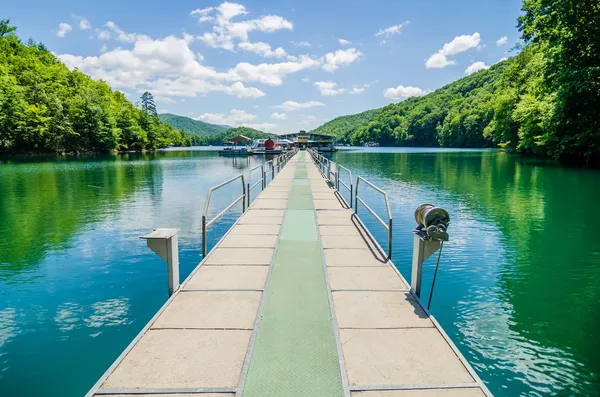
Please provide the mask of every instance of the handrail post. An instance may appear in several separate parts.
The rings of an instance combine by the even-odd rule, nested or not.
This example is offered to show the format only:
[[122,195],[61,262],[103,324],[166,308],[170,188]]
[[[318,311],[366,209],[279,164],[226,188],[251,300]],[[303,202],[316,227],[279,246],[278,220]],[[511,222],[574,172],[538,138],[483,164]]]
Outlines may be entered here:
[[[244,198],[242,200],[243,214],[246,210],[246,198],[250,196],[248,192],[248,196],[246,196],[247,194],[244,181],[244,177],[242,173],[241,177],[241,181],[242,185],[243,193]],[[249,202],[248,205],[249,207]]]
[[251,179],[249,176],[249,180],[247,184],[247,200],[247,204],[248,208],[250,206],[251,194],[250,183]]
[[391,217],[388,221],[388,229],[389,227],[388,234],[388,259],[391,259],[392,257],[392,219]]
[[264,164],[261,164],[261,168],[262,186],[262,190],[264,190],[266,186],[265,181],[266,178],[264,168]]
[[207,245],[206,240],[206,217],[204,214],[202,217],[202,257],[205,258],[206,256]]
[[353,186],[351,176],[350,179],[350,208],[352,208],[353,204],[353,195],[352,197],[353,191]]
[[153,230],[150,234],[140,237],[146,240],[147,246],[159,256],[167,262],[168,278],[168,283],[169,297],[180,287],[179,272],[178,241],[179,229],[160,228]]

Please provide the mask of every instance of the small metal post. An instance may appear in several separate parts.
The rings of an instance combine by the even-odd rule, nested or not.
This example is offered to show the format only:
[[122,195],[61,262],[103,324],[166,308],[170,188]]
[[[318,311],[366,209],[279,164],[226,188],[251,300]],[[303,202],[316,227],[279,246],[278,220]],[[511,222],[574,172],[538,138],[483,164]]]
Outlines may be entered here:
[[[242,200],[243,214],[246,210],[246,198],[250,199],[249,198],[250,194],[249,193],[249,189],[247,193],[246,189],[246,185],[244,182],[244,177],[242,174],[241,179],[243,192],[243,196],[244,196]],[[248,205],[249,207],[249,204]]]
[[352,208],[353,204],[353,185],[350,179],[350,208]]
[[249,177],[249,182],[247,184],[247,205],[249,208],[250,204],[250,195],[251,197],[250,190],[250,179]]
[[204,214],[202,217],[202,257],[205,258],[206,256],[207,251],[206,234],[206,217]]
[[392,232],[393,230],[392,219],[389,219],[388,222],[388,229],[389,227],[388,234],[388,259],[391,259],[392,257]]
[[441,240],[430,240],[416,233],[414,235],[412,267],[411,286],[417,296],[420,297],[422,280],[423,262],[439,249],[441,244]]
[[263,168],[263,170],[262,175],[263,173],[262,189],[264,190],[266,186],[266,173]]
[[274,162],[271,163],[272,173],[272,180],[274,179],[275,175],[275,166]]
[[168,276],[168,281],[169,297],[178,289],[180,284],[179,277],[178,239],[179,229],[172,229],[162,228],[160,229],[156,229],[149,234],[140,238],[147,240],[147,246],[164,260],[167,262]]

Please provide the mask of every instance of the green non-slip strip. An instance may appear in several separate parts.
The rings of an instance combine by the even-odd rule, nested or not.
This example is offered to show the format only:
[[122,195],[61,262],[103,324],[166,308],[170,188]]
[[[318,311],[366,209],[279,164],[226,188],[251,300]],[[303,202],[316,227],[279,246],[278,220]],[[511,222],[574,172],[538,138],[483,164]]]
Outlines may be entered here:
[[[267,287],[261,320],[257,329],[251,358],[242,393],[242,397],[340,397],[344,395],[340,371],[338,355],[332,322],[321,252],[321,244],[319,240],[311,195],[293,188],[285,217],[269,283]],[[304,203],[304,198],[310,199],[310,207],[305,209],[292,209],[292,198]]]

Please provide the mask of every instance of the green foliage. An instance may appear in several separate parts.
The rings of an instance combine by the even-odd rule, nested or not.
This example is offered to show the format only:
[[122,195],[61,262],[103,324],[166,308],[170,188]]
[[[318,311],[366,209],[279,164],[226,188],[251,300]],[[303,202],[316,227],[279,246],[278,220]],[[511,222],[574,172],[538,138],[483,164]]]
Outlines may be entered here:
[[600,163],[600,67],[600,0],[524,0],[523,7],[524,14],[517,20],[526,44],[518,47],[519,53],[510,59],[454,82],[423,97],[414,98],[373,111],[336,118],[313,131],[334,135],[342,142],[357,144],[374,141],[384,145],[465,147],[490,147],[499,146],[508,150],[594,163]]
[[169,124],[174,128],[179,129],[184,129],[186,133],[192,136],[199,135],[197,136],[213,135],[218,134],[228,129],[229,127],[207,123],[187,117],[167,113],[163,113],[158,116],[160,120]]
[[541,130],[535,128],[529,132],[544,151],[555,157],[581,157],[587,160],[593,159],[598,160],[600,153],[600,118],[597,113],[600,106],[600,0],[525,0],[523,6],[524,13],[519,19],[519,26],[528,45],[543,54],[543,61],[538,65],[539,75],[538,88],[532,93],[534,98],[529,97],[523,98],[523,106],[529,110],[533,107],[541,108],[539,112],[549,112],[546,117],[538,122]]
[[249,127],[245,127],[237,127],[228,129],[215,137],[215,139],[218,139],[217,143],[220,143],[224,141],[228,141],[235,136],[239,135],[243,135],[252,139],[265,139],[270,136],[264,132]]
[[377,110],[370,110],[360,113],[351,115],[338,117],[309,132],[311,133],[335,136],[337,141],[341,143],[345,143],[349,142],[352,135],[357,129],[370,121]]
[[153,149],[173,145],[188,145],[190,140],[183,133],[160,121],[157,116],[152,94],[145,92],[139,109],[129,102],[122,93],[112,90],[104,81],[95,81],[78,71],[71,71],[41,44],[30,39],[25,45],[14,33],[15,28],[11,26],[9,19],[1,19],[0,24],[0,153],[23,152],[100,152]]
[[[314,132],[328,133],[334,135],[342,142],[350,142],[357,145],[372,141],[389,146],[434,146],[457,147],[491,147],[495,145],[493,136],[488,127],[493,121],[495,110],[495,101],[498,94],[497,83],[504,71],[512,61],[508,60],[454,82],[422,97],[413,97],[399,103],[389,105],[380,109],[367,111],[356,115],[340,117],[318,128]],[[489,133],[483,134],[487,127]]]

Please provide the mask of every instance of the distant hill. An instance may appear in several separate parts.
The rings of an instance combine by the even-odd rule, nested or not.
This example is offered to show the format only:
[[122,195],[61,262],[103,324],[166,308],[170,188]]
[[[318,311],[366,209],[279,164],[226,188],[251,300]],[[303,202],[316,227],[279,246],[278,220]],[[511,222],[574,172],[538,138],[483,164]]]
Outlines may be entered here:
[[187,135],[197,135],[202,136],[207,135],[209,136],[218,134],[230,128],[229,126],[225,126],[212,124],[186,117],[168,113],[164,113],[159,115],[160,120],[169,124],[178,130],[183,129]]
[[310,132],[311,133],[335,136],[338,142],[343,143],[348,142],[353,133],[360,127],[366,124],[371,120],[373,116],[379,109],[371,109],[373,110],[368,110],[361,113],[338,117],[318,127]]
[[455,147],[496,147],[498,142],[493,138],[495,108],[500,94],[499,87],[504,71],[514,62],[512,58],[460,79],[422,97],[412,97],[400,102],[391,104],[379,109],[368,110],[362,113],[339,117],[320,126],[311,132],[332,135],[341,143],[347,142],[358,145],[371,141],[387,146],[432,146]]

